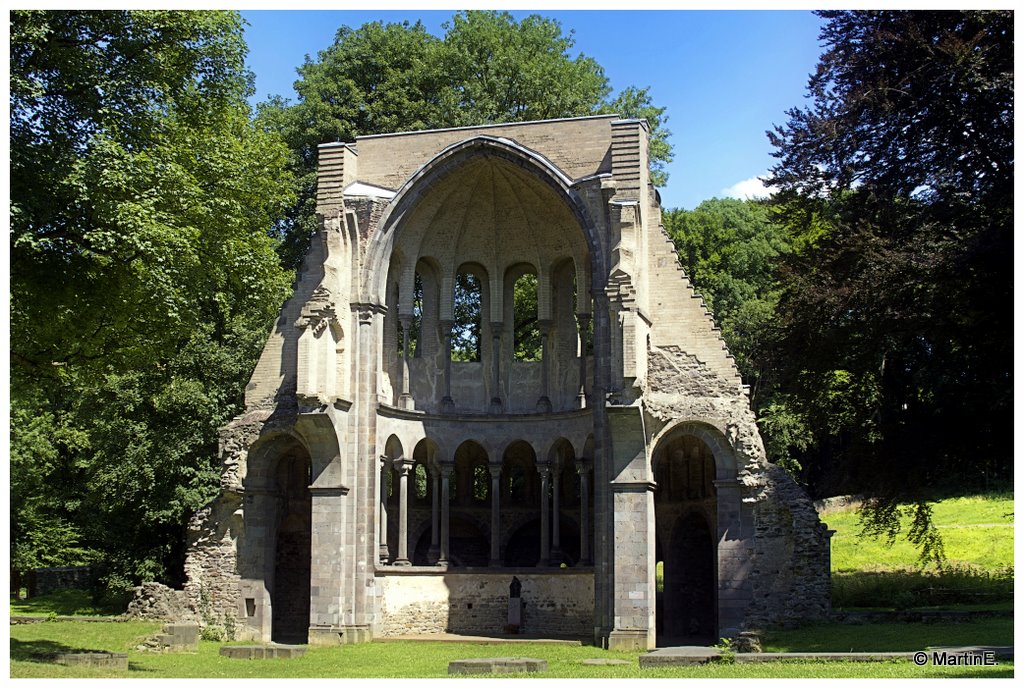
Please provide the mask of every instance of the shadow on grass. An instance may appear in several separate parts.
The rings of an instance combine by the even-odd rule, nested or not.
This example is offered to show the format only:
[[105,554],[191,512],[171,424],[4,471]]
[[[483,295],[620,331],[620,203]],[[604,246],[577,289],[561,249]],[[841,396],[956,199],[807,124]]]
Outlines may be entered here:
[[123,601],[111,599],[107,600],[95,601],[89,592],[81,590],[63,590],[27,599],[11,601],[11,615],[47,615],[51,614],[65,616],[81,615],[90,616],[108,616],[121,614],[124,610]]
[[10,654],[11,660],[31,662],[52,662],[48,656],[63,653],[86,653],[91,652],[106,653],[106,651],[69,646],[65,644],[46,639],[42,640],[26,641],[10,639]]
[[993,572],[969,566],[950,566],[939,570],[910,570],[838,572],[832,574],[833,607],[837,609],[863,607],[886,607],[898,610],[921,607],[968,604],[1003,603],[1013,601],[1014,576],[1012,568]]

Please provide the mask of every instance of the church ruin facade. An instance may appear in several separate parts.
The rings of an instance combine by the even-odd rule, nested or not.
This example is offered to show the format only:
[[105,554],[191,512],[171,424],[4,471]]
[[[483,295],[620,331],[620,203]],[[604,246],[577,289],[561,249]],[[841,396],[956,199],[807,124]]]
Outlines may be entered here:
[[739,373],[700,297],[695,293],[662,226],[658,194],[648,181],[646,122],[607,116],[368,136],[320,147],[317,199],[319,223],[292,296],[284,305],[246,390],[246,409],[221,432],[221,495],[191,523],[186,591],[210,619],[228,620],[242,638],[295,643],[345,643],[403,634],[442,632],[491,634],[505,632],[511,578],[521,583],[523,633],[584,637],[609,648],[651,648],[675,639],[713,641],[745,629],[826,616],[829,610],[829,536],[802,489],[767,460]]

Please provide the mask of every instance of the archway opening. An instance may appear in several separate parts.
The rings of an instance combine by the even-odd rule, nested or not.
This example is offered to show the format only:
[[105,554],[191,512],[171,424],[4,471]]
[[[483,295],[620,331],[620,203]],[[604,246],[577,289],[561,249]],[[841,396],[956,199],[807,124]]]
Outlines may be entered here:
[[303,451],[296,450],[278,460],[275,482],[280,506],[274,553],[274,577],[271,597],[272,611],[271,639],[276,643],[306,644],[310,619],[311,531],[311,498],[309,487],[311,480],[311,463],[309,455]]
[[656,626],[659,645],[707,644],[716,642],[717,618],[717,561],[715,544],[717,500],[714,487],[715,465],[711,449],[698,437],[682,435],[669,441],[655,457],[655,476],[658,487],[655,493],[656,537],[657,545],[655,557],[659,567],[656,591]]

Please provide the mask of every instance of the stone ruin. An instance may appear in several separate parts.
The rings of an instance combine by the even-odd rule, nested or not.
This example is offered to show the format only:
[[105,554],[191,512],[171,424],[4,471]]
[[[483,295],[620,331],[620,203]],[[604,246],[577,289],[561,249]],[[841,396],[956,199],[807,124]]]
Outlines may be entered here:
[[829,536],[805,494],[784,472],[768,464],[744,384],[701,297],[695,293],[662,226],[659,194],[648,182],[648,128],[645,121],[605,116],[368,136],[320,146],[317,201],[319,223],[291,298],[284,304],[246,389],[245,410],[221,431],[221,495],[191,521],[186,592],[195,610],[201,603],[236,626],[240,637],[262,642],[337,644],[416,632],[501,633],[507,622],[511,576],[522,581],[522,633],[583,637],[608,648],[651,648],[676,640],[711,642],[754,628],[825,617],[829,611]]

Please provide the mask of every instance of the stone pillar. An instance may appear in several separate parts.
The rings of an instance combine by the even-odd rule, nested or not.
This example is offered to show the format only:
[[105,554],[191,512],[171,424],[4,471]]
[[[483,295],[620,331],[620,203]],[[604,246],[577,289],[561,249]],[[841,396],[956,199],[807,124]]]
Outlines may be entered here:
[[581,459],[576,462],[576,469],[580,479],[580,559],[578,565],[591,565],[589,529],[589,466]]
[[410,333],[412,325],[412,315],[402,315],[400,317],[403,333],[403,342],[401,368],[402,374],[402,391],[399,398],[398,407],[405,409],[413,409],[414,405],[410,390],[410,377],[409,360],[410,354],[409,349]]
[[440,527],[439,559],[437,564],[447,566],[449,553],[449,524],[450,482],[451,476],[454,471],[454,464],[443,463],[441,467],[441,504]]
[[743,524],[741,513],[742,507],[740,482],[736,479],[713,480],[716,496],[718,592],[718,635],[732,637],[742,631],[747,608],[753,598],[749,579],[752,548],[750,528]]
[[408,566],[412,563],[408,558],[408,479],[410,471],[414,465],[414,461],[403,457],[393,462],[399,474],[399,523],[397,556],[393,564],[401,566]]
[[454,325],[454,321],[450,320],[441,320],[440,325],[444,338],[445,363],[444,374],[444,394],[441,404],[441,409],[442,413],[449,413],[453,412],[455,407],[453,398],[451,396],[451,367],[452,329]]
[[613,606],[613,628],[608,637],[608,649],[613,650],[641,650],[655,648],[655,605],[656,601],[655,520],[653,496],[654,484],[648,481],[616,480],[612,484],[614,517]]
[[491,414],[501,414],[503,411],[503,404],[500,392],[500,361],[502,356],[501,339],[501,331],[504,326],[502,322],[492,322],[491,325],[493,335],[492,346],[492,396],[489,409]]
[[390,460],[385,456],[381,456],[380,487],[379,524],[379,562],[382,564],[388,564],[389,552],[387,540],[388,523],[387,500],[388,496],[387,491],[387,479],[390,468]]
[[552,564],[560,565],[562,560],[562,554],[560,544],[560,484],[561,464],[556,464],[553,470],[552,481],[552,521],[552,556],[553,560]]
[[549,382],[550,360],[551,355],[549,344],[549,337],[551,325],[551,320],[538,320],[537,324],[540,333],[542,345],[542,352],[541,371],[542,375],[541,390],[541,395],[537,402],[536,409],[538,412],[545,413],[551,412],[552,408],[549,396]]
[[550,563],[550,538],[551,532],[549,522],[549,502],[548,491],[550,472],[550,467],[545,464],[539,464],[537,467],[541,477],[541,549],[540,560],[537,566],[548,566]]
[[431,476],[433,481],[432,500],[431,541],[431,545],[428,551],[428,561],[432,564],[438,564],[440,551],[439,544],[440,498],[440,471],[435,468],[431,468]]
[[580,349],[579,370],[579,391],[577,396],[579,407],[584,409],[587,405],[586,392],[587,362],[587,335],[589,328],[590,314],[577,314],[577,318],[579,326]]
[[500,557],[500,478],[502,466],[499,464],[489,464],[488,466],[491,477],[491,541],[489,567],[498,567],[502,565]]
[[344,498],[348,491],[347,487],[311,487],[311,546],[310,593],[310,623],[307,642],[311,645],[331,645],[339,643],[344,636],[346,626],[341,614],[344,606],[345,578],[343,570],[345,557],[349,555],[344,547],[339,547],[345,523],[344,516]]

